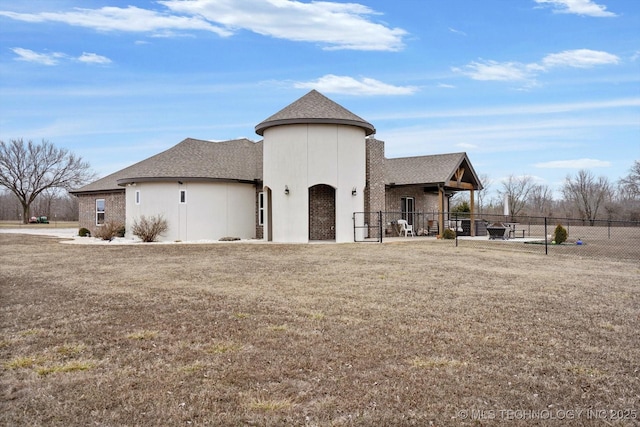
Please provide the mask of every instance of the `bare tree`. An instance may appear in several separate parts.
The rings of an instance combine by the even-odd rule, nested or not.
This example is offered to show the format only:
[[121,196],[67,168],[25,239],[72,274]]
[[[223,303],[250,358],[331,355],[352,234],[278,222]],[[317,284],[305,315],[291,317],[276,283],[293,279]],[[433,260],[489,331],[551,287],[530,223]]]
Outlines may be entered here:
[[0,189],[0,220],[7,220],[14,219],[18,218],[19,213],[21,209],[17,199],[14,194],[4,189]]
[[635,200],[640,199],[640,161],[636,160],[630,170],[629,175],[620,179],[618,183],[618,189],[622,199],[625,200]]
[[529,204],[531,208],[532,214],[534,213],[539,215],[546,216],[551,212],[551,206],[553,201],[552,190],[546,185],[538,184],[540,185],[533,185],[530,192],[528,204]]
[[23,222],[27,224],[30,214],[30,207],[32,202],[42,193],[47,190],[58,188],[69,190],[81,186],[96,176],[91,171],[88,163],[64,149],[55,147],[52,143],[43,140],[41,144],[35,144],[31,141],[24,143],[22,139],[6,142],[0,140],[0,185],[4,186],[17,196],[22,206]]
[[625,219],[633,221],[640,221],[640,161],[636,160],[630,170],[628,175],[620,179],[617,184],[616,200],[618,211]]
[[589,221],[590,225],[594,225],[599,210],[611,197],[612,191],[612,187],[607,178],[602,176],[597,178],[590,172],[586,170],[580,170],[574,178],[567,176],[562,191],[564,195],[565,199],[572,202],[579,212],[582,218]]
[[502,184],[504,188],[499,192],[503,199],[506,195],[509,206],[509,210],[511,218],[514,219],[526,206],[530,193],[535,185],[532,176],[525,175],[517,177],[511,174]]
[[483,187],[481,190],[476,190],[478,210],[479,214],[482,214],[487,195],[489,194],[489,189],[493,183],[493,180],[486,174],[481,174],[479,178],[482,183]]

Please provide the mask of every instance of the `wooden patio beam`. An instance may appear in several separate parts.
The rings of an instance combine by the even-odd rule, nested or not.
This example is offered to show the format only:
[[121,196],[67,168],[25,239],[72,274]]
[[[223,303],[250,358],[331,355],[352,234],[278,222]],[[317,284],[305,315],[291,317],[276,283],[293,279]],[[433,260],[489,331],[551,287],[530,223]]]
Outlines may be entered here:
[[448,181],[450,182],[446,185],[449,187],[453,188],[457,188],[465,190],[474,190],[474,188],[473,184],[469,183],[462,182],[458,183],[457,181]]
[[471,189],[470,194],[470,234],[473,238],[475,235],[475,226],[474,205],[474,199],[475,191]]

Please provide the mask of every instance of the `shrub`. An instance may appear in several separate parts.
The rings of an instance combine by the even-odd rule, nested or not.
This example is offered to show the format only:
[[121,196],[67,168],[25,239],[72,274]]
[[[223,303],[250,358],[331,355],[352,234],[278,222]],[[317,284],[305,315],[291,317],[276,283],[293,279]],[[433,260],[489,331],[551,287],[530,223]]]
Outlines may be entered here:
[[455,239],[456,237],[456,232],[453,230],[448,228],[446,229],[445,229],[442,235],[442,238],[445,239]]
[[108,240],[110,241],[117,237],[123,237],[119,235],[121,231],[124,230],[124,226],[120,223],[112,222],[107,222],[101,226],[97,228],[95,236],[104,240]]
[[471,212],[470,204],[466,201],[462,201],[462,202],[453,207],[450,211],[450,212],[455,213],[467,213]]
[[79,229],[78,235],[81,237],[90,237],[91,235],[91,231],[86,228],[83,227]]
[[137,236],[144,242],[154,242],[159,236],[164,234],[168,229],[168,222],[160,215],[156,216],[152,216],[148,218],[143,215],[139,220],[135,220],[131,230],[133,235]]
[[463,201],[455,206],[449,211],[454,214],[456,218],[468,218],[470,214],[471,210],[469,203],[465,201]]
[[558,224],[554,232],[554,240],[556,244],[560,244],[566,241],[568,236],[567,230],[560,224]]

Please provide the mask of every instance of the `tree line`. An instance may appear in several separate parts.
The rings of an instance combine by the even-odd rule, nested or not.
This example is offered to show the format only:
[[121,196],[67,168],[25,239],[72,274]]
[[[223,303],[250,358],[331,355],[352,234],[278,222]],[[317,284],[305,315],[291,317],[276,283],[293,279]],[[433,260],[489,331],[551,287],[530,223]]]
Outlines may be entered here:
[[[500,183],[500,187],[490,194],[491,188],[495,183],[486,175],[480,177],[485,188],[477,192],[477,202],[476,211],[482,214],[503,214],[505,205],[508,204],[509,215],[513,218],[520,216],[556,217],[581,219],[593,225],[596,220],[640,221],[640,161],[636,160],[626,175],[614,182],[603,176],[597,176],[588,170],[580,170],[574,175],[567,175],[560,189],[560,197],[554,197],[554,192],[548,185],[536,183],[534,177],[511,175]],[[461,193],[454,201],[454,205],[466,200]]]
[[[69,194],[65,191],[52,191],[43,193],[32,202],[30,209],[30,216],[46,216],[52,221],[77,221],[79,217],[79,207],[78,198]],[[0,189],[0,221],[14,221],[18,220],[23,222],[23,208],[21,203],[15,194],[5,189]]]

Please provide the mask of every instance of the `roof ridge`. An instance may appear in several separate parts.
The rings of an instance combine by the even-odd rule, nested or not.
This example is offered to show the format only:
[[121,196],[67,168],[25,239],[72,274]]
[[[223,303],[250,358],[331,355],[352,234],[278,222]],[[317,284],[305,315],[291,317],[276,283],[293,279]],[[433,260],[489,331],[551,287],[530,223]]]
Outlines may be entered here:
[[364,129],[367,136],[375,133],[375,129],[373,125],[363,119],[329,98],[314,89],[255,126],[256,133],[262,136],[265,130],[273,126],[293,124],[309,124],[313,123],[324,124],[338,124],[355,126]]
[[385,160],[393,160],[414,159],[418,159],[431,158],[441,156],[460,156],[467,155],[467,153],[465,152],[454,152],[452,153],[442,153],[429,155],[411,156],[396,157],[390,158],[385,158]]

